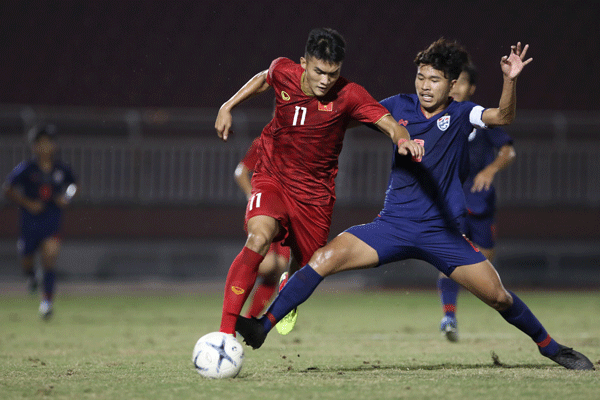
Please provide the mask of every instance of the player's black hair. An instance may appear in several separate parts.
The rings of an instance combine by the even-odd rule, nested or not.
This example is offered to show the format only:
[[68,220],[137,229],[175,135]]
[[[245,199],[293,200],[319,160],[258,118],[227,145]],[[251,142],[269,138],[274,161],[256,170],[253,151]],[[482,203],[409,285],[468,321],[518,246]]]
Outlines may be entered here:
[[442,37],[433,43],[426,49],[419,52],[414,61],[417,66],[424,65],[430,65],[435,69],[444,72],[445,77],[451,80],[457,79],[462,71],[464,66],[470,62],[469,55],[465,48],[456,41],[450,41]]
[[463,66],[463,72],[467,72],[469,79],[469,84],[471,85],[475,85],[477,81],[478,75],[478,71],[474,64],[471,61]]
[[345,59],[345,39],[336,30],[329,28],[316,28],[311,30],[305,47],[305,58],[313,57],[324,62],[339,64]]
[[56,138],[57,129],[55,125],[51,124],[46,124],[44,125],[37,125],[31,128],[28,134],[28,139],[30,143],[36,143],[44,136],[54,139]]

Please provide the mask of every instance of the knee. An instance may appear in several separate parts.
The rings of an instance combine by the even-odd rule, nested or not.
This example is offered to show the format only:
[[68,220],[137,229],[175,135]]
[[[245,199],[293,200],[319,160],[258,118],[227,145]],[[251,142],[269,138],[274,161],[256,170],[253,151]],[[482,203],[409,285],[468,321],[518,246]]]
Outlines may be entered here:
[[271,243],[272,239],[266,232],[262,231],[256,232],[249,232],[246,243],[246,247],[262,255],[266,255],[267,252]]
[[340,271],[343,266],[349,252],[348,249],[344,248],[326,246],[316,251],[309,262],[312,268],[322,276],[330,275]]
[[495,294],[489,301],[488,304],[493,308],[498,311],[503,311],[507,309],[512,305],[513,301],[512,296],[504,288]]

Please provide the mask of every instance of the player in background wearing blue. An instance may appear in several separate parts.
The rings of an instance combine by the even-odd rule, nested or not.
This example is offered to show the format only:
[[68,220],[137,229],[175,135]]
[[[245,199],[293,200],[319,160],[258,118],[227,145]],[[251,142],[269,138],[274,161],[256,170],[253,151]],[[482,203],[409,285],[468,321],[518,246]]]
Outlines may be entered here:
[[55,141],[56,129],[55,125],[35,126],[29,133],[29,139],[32,146],[33,158],[22,162],[9,174],[4,186],[4,195],[20,207],[20,222],[21,232],[18,242],[18,246],[23,270],[28,279],[30,290],[37,291],[37,281],[35,275],[35,254],[39,250],[43,269],[42,290],[42,299],[39,309],[40,316],[47,320],[52,314],[53,308],[52,304],[55,285],[55,266],[60,248],[59,232],[61,223],[62,210],[69,205],[77,190],[74,177],[69,167],[65,165],[55,158],[57,146]]
[[[473,129],[468,138],[469,174],[463,186],[468,212],[464,221],[463,232],[478,248],[481,252],[490,262],[494,262],[496,197],[493,181],[496,173],[504,169],[514,161],[515,155],[512,138],[501,128],[497,127],[489,129]],[[450,341],[454,342],[458,341],[458,333],[456,315],[457,299],[460,287],[457,283],[440,272],[437,284],[444,314],[440,326],[441,333]],[[477,71],[473,64],[469,63],[464,66],[462,71],[450,94],[453,99],[458,102],[469,101],[476,89]]]
[[520,43],[511,47],[510,55],[502,57],[503,88],[498,108],[484,108],[470,102],[455,102],[449,95],[469,57],[463,47],[442,38],[417,55],[416,94],[400,94],[381,101],[397,121],[406,126],[411,137],[409,141],[424,145],[424,156],[403,156],[396,153],[397,147],[403,145],[407,139],[401,139],[394,146],[393,162],[383,210],[373,222],[352,227],[339,235],[328,244],[314,253],[309,262],[291,277],[261,319],[238,318],[236,329],[251,347],[259,349],[273,325],[290,311],[306,300],[326,276],[346,270],[370,268],[391,262],[414,258],[429,262],[497,311],[508,322],[532,338],[542,355],[569,369],[593,369],[593,365],[586,356],[556,342],[520,298],[505,289],[494,267],[460,231],[460,226],[466,210],[460,172],[464,153],[467,149],[467,138],[473,127],[509,125],[513,120],[516,110],[516,81],[522,69],[533,60],[525,58],[528,46],[522,48]]

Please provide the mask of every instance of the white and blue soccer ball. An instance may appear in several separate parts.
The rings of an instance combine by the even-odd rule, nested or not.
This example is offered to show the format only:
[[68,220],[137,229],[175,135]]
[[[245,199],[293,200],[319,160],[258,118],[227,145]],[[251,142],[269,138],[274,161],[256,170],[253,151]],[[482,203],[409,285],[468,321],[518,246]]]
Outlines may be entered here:
[[244,350],[242,346],[233,335],[220,332],[212,332],[201,337],[197,342],[194,348],[192,356],[192,361],[198,373],[206,378],[218,379],[223,378],[233,378],[238,375],[242,367],[244,356]]

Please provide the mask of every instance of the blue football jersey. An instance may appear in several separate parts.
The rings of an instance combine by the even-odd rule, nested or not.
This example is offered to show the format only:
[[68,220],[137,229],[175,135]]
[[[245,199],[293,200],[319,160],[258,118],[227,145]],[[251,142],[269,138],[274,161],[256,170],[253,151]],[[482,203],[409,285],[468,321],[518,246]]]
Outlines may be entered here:
[[469,170],[468,177],[463,186],[466,199],[466,206],[470,213],[477,215],[484,215],[493,214],[495,211],[496,196],[493,184],[489,190],[471,193],[471,189],[476,175],[495,160],[496,156],[496,150],[507,144],[512,144],[513,141],[503,128],[496,127],[491,129],[473,129],[468,138],[469,160]]
[[395,119],[407,128],[412,139],[419,142],[424,146],[425,154],[421,160],[414,160],[409,156],[402,156],[397,153],[397,147],[395,143],[391,171],[383,211],[379,214],[383,217],[399,217],[417,221],[440,219],[455,221],[466,214],[465,198],[462,182],[464,181],[465,161],[468,153],[467,144],[468,136],[472,130],[471,114],[478,114],[479,121],[484,109],[471,102],[458,102],[452,101],[446,109],[430,118],[426,118],[421,109],[420,103],[416,94],[400,94],[381,101],[382,105],[387,108]]
[[75,179],[69,167],[55,160],[52,171],[45,174],[34,160],[20,162],[8,176],[7,181],[9,185],[19,188],[26,197],[32,200],[40,200],[45,203],[46,207],[42,213],[37,215],[32,215],[26,210],[22,208],[22,216],[25,218],[42,218],[49,215],[60,214],[60,209],[54,202],[55,196],[64,194],[69,185],[75,183]]

